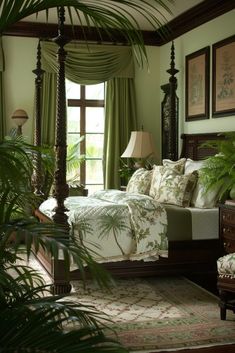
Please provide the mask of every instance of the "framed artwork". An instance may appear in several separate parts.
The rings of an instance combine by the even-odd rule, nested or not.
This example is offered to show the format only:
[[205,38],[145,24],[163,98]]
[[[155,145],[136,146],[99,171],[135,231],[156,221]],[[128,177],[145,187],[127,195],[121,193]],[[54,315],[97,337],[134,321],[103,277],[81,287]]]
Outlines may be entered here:
[[213,117],[218,117],[230,115],[235,115],[235,36],[232,36],[214,44],[213,43],[212,49],[213,53],[212,60],[213,66],[212,89],[212,111]]
[[186,121],[200,120],[209,118],[209,74],[210,52],[210,47],[208,46],[186,56],[185,61],[186,72],[185,79],[185,117]]

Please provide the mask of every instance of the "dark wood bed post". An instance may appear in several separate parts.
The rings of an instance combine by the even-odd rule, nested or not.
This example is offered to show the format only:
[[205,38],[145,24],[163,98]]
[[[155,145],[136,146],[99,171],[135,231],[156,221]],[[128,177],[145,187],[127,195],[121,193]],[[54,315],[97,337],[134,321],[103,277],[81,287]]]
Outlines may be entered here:
[[161,86],[161,88],[165,95],[164,99],[162,103],[162,158],[168,158],[174,160],[178,160],[178,98],[176,94],[177,84],[177,78],[174,76],[180,71],[175,68],[175,53],[174,44],[172,41],[171,52],[171,58],[170,69],[166,70],[170,74],[169,83]]
[[[35,146],[40,147],[41,145],[41,90],[44,70],[41,67],[41,51],[40,40],[39,40],[37,48],[37,56],[36,69],[32,71],[36,76],[35,81],[35,123],[34,144]],[[36,196],[42,196],[42,178],[41,157],[41,153],[42,152],[38,151],[35,156],[35,168],[34,172],[33,179],[34,192]]]
[[[65,37],[64,32],[65,12],[64,7],[60,7],[59,11],[58,36],[52,40],[59,46],[57,53],[58,68],[57,75],[57,89],[56,110],[55,147],[56,163],[55,168],[53,188],[53,195],[57,202],[57,204],[54,210],[53,221],[64,228],[68,238],[70,228],[68,222],[68,217],[65,213],[67,210],[64,204],[65,199],[69,196],[69,188],[66,182],[66,167],[67,145],[67,136],[66,132],[67,128],[66,107],[65,78],[65,68],[66,52],[64,47],[69,41],[69,39]],[[63,294],[71,292],[71,287],[68,276],[65,271],[64,260],[57,260],[51,259],[51,269],[53,281],[52,291],[57,294]]]
[[65,13],[64,7],[59,7],[59,17],[58,36],[53,40],[59,47],[57,52],[58,66],[59,64],[57,75],[57,99],[56,122],[55,148],[56,158],[56,167],[54,177],[54,186],[53,195],[57,201],[57,205],[55,208],[55,213],[53,216],[53,220],[58,224],[62,225],[69,231],[68,217],[65,212],[68,211],[64,205],[64,200],[68,197],[69,193],[69,188],[66,182],[66,171],[67,141],[66,131],[67,127],[66,114],[66,105],[65,82],[65,68],[66,52],[64,48],[65,44],[69,42],[68,38],[64,35],[64,31]]

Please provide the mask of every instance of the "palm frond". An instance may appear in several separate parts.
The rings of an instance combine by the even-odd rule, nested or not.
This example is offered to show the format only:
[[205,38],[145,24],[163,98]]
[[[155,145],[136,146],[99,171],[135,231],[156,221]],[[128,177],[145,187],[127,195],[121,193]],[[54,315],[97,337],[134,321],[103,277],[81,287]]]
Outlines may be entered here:
[[63,6],[67,8],[70,23],[75,23],[74,17],[76,17],[76,21],[82,28],[87,27],[94,27],[102,40],[101,27],[111,40],[115,40],[115,30],[122,34],[127,42],[133,47],[140,64],[147,58],[143,38],[140,29],[138,18],[142,19],[155,30],[159,30],[160,35],[167,35],[167,27],[161,26],[166,24],[164,13],[171,13],[170,5],[174,3],[174,0],[118,0],[27,0],[2,0],[0,8],[0,32],[2,33],[11,25],[31,15],[44,11],[48,19],[49,9],[56,8]]

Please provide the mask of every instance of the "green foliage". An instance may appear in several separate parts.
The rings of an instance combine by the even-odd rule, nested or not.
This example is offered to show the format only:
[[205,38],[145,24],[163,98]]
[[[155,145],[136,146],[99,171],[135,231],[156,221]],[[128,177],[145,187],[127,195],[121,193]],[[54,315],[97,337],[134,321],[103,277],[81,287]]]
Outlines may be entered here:
[[147,56],[142,35],[138,21],[139,16],[155,30],[159,29],[159,34],[165,37],[168,33],[167,28],[161,25],[167,22],[163,12],[171,13],[169,5],[174,4],[174,0],[152,0],[151,2],[148,0],[110,0],[107,7],[107,0],[96,0],[87,2],[78,0],[2,0],[0,8],[0,33],[2,33],[11,25],[31,15],[36,14],[41,11],[45,11],[46,19],[49,17],[50,9],[62,6],[66,8],[70,23],[77,23],[82,27],[93,27],[97,32],[102,42],[102,36],[100,28],[104,30],[105,35],[109,36],[111,42],[115,41],[115,37],[117,32],[121,33],[127,42],[133,45],[133,49],[140,64],[147,60]]
[[67,177],[67,182],[70,186],[74,186],[84,188],[84,187],[85,186],[80,183],[80,176],[79,169],[80,165],[85,159],[85,155],[81,155],[80,152],[80,143],[84,140],[84,136],[81,136],[75,144],[69,145],[68,144],[67,151],[67,156],[66,165],[67,171],[66,169]]
[[45,284],[41,275],[21,261],[22,245],[20,241],[24,240],[25,257],[29,257],[33,249],[37,253],[40,246],[56,259],[62,251],[65,261],[65,269],[68,273],[71,263],[75,263],[81,272],[81,277],[85,282],[86,276],[84,269],[84,263],[94,278],[101,287],[108,288],[112,281],[109,274],[98,264],[93,260],[91,251],[80,244],[72,236],[68,239],[64,230],[55,224],[41,224],[32,215],[31,207],[27,209],[22,206],[35,201],[31,188],[31,175],[33,168],[33,161],[32,154],[37,150],[32,146],[26,144],[20,139],[8,139],[0,142],[0,256],[0,352],[7,352],[85,352],[128,352],[116,340],[112,338],[107,327],[107,318],[101,319],[101,314],[96,311],[94,307],[83,306],[70,300],[69,296],[61,302],[62,296],[51,295],[49,286]]
[[229,193],[235,185],[235,132],[225,133],[227,139],[223,140],[218,140],[209,142],[204,145],[215,148],[219,152],[214,156],[210,157],[205,160],[205,165],[202,169],[202,172],[200,176],[201,179],[206,188],[206,190],[218,188],[220,189],[219,196],[220,200],[224,200],[228,197]]

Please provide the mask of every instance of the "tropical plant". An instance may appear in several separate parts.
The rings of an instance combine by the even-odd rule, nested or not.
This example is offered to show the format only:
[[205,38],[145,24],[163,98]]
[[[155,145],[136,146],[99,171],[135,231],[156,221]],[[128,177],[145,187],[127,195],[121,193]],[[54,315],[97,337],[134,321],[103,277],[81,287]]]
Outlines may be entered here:
[[53,8],[66,7],[69,19],[72,24],[76,21],[81,27],[92,27],[96,29],[102,41],[102,36],[100,28],[104,29],[105,34],[109,36],[111,40],[115,39],[117,31],[122,33],[127,42],[131,44],[141,64],[147,57],[145,47],[138,20],[141,18],[155,30],[159,30],[160,35],[166,35],[166,29],[161,25],[166,21],[164,13],[171,13],[169,5],[174,3],[174,0],[144,0],[62,0],[2,0],[0,8],[0,33],[2,33],[11,25],[31,15],[36,14],[42,11],[46,11],[46,17],[48,20],[49,10]]
[[[92,273],[99,284],[107,287],[111,277],[93,259],[88,249],[84,248],[72,238],[65,238],[64,230],[53,224],[40,224],[31,216],[27,205],[33,206],[34,200],[31,190],[31,183],[32,165],[30,156],[32,151],[29,145],[21,146],[15,141],[0,141],[0,289],[0,323],[1,327],[0,344],[0,352],[76,352],[85,353],[100,352],[126,352],[125,348],[105,335],[98,315],[93,308],[84,308],[69,302],[59,302],[59,297],[45,295],[46,288],[42,282],[42,278],[29,267],[15,264],[20,246],[20,239],[24,238],[27,256],[31,254],[32,244],[37,253],[40,245],[57,259],[59,250],[64,254],[66,268],[68,271],[71,259],[76,263],[84,277],[84,262]],[[158,17],[162,10],[170,11],[167,4],[173,3],[173,0],[118,0],[1,0],[0,5],[0,33],[3,34],[8,27],[29,16],[45,10],[47,19],[50,9],[65,6],[72,24],[75,16],[82,27],[94,27],[101,37],[100,27],[113,39],[117,30],[122,33],[127,42],[133,46],[140,63],[147,58],[143,40],[137,18],[141,17],[157,30],[162,24]],[[71,321],[76,323],[76,327],[69,330],[64,325]]]
[[68,145],[67,150],[66,168],[67,180],[68,185],[72,187],[77,186],[75,187],[80,187],[85,188],[83,187],[85,186],[80,183],[80,177],[79,168],[81,164],[85,159],[85,155],[80,154],[80,143],[84,140],[84,136],[81,136],[76,143]]
[[222,140],[217,140],[208,142],[203,145],[214,148],[218,153],[214,156],[207,158],[203,167],[201,170],[200,178],[205,186],[206,190],[213,189],[219,190],[219,199],[223,200],[229,197],[235,199],[235,132],[231,132],[227,133],[222,133],[227,137]]
[[63,253],[68,271],[72,259],[76,263],[85,279],[84,264],[90,269],[99,285],[107,287],[111,279],[109,275],[93,259],[90,250],[82,246],[74,239],[66,240],[64,230],[54,224],[40,224],[23,205],[28,203],[32,204],[33,196],[31,191],[32,155],[34,148],[20,140],[9,139],[0,142],[0,152],[1,156],[0,163],[0,328],[1,332],[0,341],[1,352],[92,352],[128,352],[118,342],[109,335],[103,334],[108,322],[92,307],[87,307],[74,303],[68,299],[61,301],[62,297],[49,294],[49,286],[44,284],[42,277],[29,266],[23,264],[20,253],[22,246],[20,241],[24,238],[26,256],[29,257],[33,245],[37,253],[40,246],[49,251],[56,260],[60,249]]

